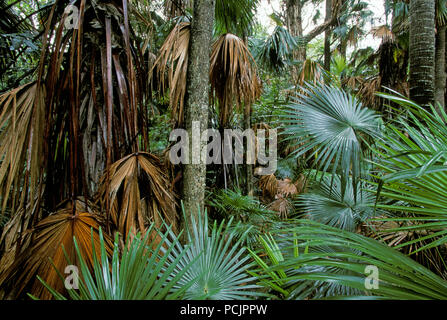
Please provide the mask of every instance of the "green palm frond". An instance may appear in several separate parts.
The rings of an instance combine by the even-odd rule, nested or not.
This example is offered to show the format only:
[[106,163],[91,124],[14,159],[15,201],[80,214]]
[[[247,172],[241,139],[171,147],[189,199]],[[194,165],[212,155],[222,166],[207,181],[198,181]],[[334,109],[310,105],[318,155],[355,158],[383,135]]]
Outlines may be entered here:
[[[270,264],[266,270],[264,264],[257,269],[262,273],[287,271],[286,276],[274,283],[297,283],[294,290],[300,291],[299,281],[307,280],[312,281],[318,281],[329,284],[336,284],[354,289],[351,293],[331,296],[332,299],[385,299],[391,300],[406,299],[414,300],[431,299],[447,299],[447,282],[432,272],[408,257],[389,247],[377,241],[358,234],[331,227],[307,220],[296,220],[297,226],[282,230],[280,234],[287,236],[293,243],[289,249],[299,253],[276,264]],[[325,298],[317,295],[316,298]]]
[[[93,255],[93,271],[89,268],[80,251],[76,239],[74,240],[79,264],[79,280],[78,284],[79,290],[75,288],[67,290],[71,299],[76,300],[163,300],[180,299],[189,286],[184,280],[181,286],[173,290],[195,259],[183,266],[182,270],[172,277],[172,272],[187,253],[185,250],[176,253],[175,257],[171,254],[178,242],[178,237],[169,229],[164,233],[157,231],[160,239],[150,241],[151,233],[156,230],[153,223],[144,236],[128,237],[121,253],[117,234],[111,259],[107,254],[103,235],[100,230],[100,259]],[[59,300],[67,299],[38,277],[45,287]],[[168,256],[171,260],[167,266]]]
[[315,157],[314,167],[324,172],[340,173],[343,197],[350,174],[352,178],[352,183],[355,195],[358,182],[363,173],[363,159],[366,152],[366,148],[372,140],[380,137],[380,127],[379,116],[369,109],[363,106],[355,97],[348,94],[339,88],[328,86],[316,86],[308,85],[301,93],[297,93],[298,97],[291,99],[295,100],[290,103],[283,120],[286,124],[284,134],[287,140],[293,140],[298,148],[294,151],[296,158],[309,153],[308,159]]
[[[316,279],[289,279],[300,273],[330,272],[343,276],[349,275],[351,271],[338,268],[335,266],[316,266],[312,265],[295,268],[282,268],[281,264],[290,259],[295,259],[313,252],[334,252],[334,248],[328,247],[313,247],[305,246],[303,249],[299,248],[295,233],[285,236],[281,236],[269,234],[257,237],[262,249],[256,252],[250,250],[250,253],[260,268],[250,273],[259,278],[260,283],[272,293],[280,298],[290,300],[297,300],[318,299],[341,295],[350,295],[359,294],[358,290],[336,282],[327,282]],[[268,259],[261,259],[264,255]]]
[[309,218],[313,220],[327,225],[354,232],[360,223],[364,222],[376,214],[374,206],[374,195],[363,190],[360,185],[357,188],[355,196],[354,189],[351,183],[347,184],[345,193],[342,195],[340,176],[334,176],[333,179],[329,177],[325,177],[320,184],[316,184],[309,192],[299,195],[294,204]]
[[287,29],[278,25],[275,28],[272,34],[264,41],[260,44],[252,42],[251,48],[257,61],[263,66],[269,70],[279,72],[292,62],[293,58],[293,50],[303,44],[290,34]]
[[409,225],[386,232],[413,231],[421,235],[417,239],[403,243],[399,246],[405,246],[415,243],[425,241],[429,243],[418,248],[414,253],[425,249],[447,244],[447,203],[446,199],[447,189],[447,168],[445,164],[447,160],[447,114],[442,110],[439,115],[434,107],[427,110],[399,95],[380,94],[379,96],[390,100],[399,105],[406,115],[399,117],[395,124],[389,124],[387,133],[377,151],[382,160],[375,163],[384,173],[378,186],[378,195],[383,200],[376,207],[400,215],[400,217],[389,219],[401,222]]
[[236,221],[241,223],[233,223],[230,228],[230,230],[234,230],[236,239],[242,239],[245,244],[250,247],[254,246],[257,242],[257,237],[268,230],[274,225],[280,221],[276,212],[270,210],[258,200],[249,196],[243,195],[239,189],[235,191],[227,189],[212,194],[209,198],[208,203],[212,207],[225,219],[233,218]]
[[[219,225],[215,221],[211,227],[211,234],[209,230],[208,219],[206,212],[203,217],[200,213],[197,220],[191,215],[193,230],[188,233],[189,248],[183,248],[180,244],[173,252],[175,256],[183,250],[187,252],[175,265],[171,259],[170,263],[175,266],[173,274],[181,273],[187,265],[191,265],[173,289],[181,288],[193,280],[192,284],[186,291],[184,299],[189,300],[239,300],[252,299],[262,294],[255,290],[260,287],[253,283],[256,279],[247,273],[252,264],[245,247],[241,245],[243,238],[236,239],[236,231],[231,229],[233,218],[229,218],[228,222],[222,221]],[[191,261],[197,257],[196,261]]]
[[232,33],[242,37],[250,34],[253,26],[254,18],[259,0],[217,0],[215,6],[215,34]]

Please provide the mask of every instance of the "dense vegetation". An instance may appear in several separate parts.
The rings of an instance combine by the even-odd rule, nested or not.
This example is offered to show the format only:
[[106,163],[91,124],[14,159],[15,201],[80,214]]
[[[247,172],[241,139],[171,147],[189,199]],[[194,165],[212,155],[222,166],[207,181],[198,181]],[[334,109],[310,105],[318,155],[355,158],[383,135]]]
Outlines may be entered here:
[[[270,15],[271,31],[259,17],[259,8],[268,4],[259,0],[50,0],[28,1],[0,0],[0,281],[1,299],[258,299],[447,299],[447,175],[446,48],[447,2],[443,0],[383,0],[384,22],[379,26],[369,0],[278,0],[281,9]],[[279,143],[268,147],[269,154],[276,150],[277,164],[275,173],[261,174],[267,165],[258,154],[253,163],[173,163],[169,155],[178,142],[170,136],[173,129],[182,129],[194,139],[194,122],[223,135],[227,129],[252,130],[273,141],[276,129]],[[378,45],[365,46],[362,40],[369,35]],[[72,265],[79,271],[79,283],[74,278]],[[207,146],[203,138],[198,147]],[[220,160],[224,155],[213,153]]]

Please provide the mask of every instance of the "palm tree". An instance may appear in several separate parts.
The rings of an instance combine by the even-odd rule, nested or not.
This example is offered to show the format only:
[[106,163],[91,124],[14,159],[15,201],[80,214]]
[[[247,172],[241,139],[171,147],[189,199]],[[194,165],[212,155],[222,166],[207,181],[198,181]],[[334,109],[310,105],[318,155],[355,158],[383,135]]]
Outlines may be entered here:
[[434,97],[435,89],[434,84],[435,68],[435,16],[436,0],[412,0],[410,3],[410,90],[410,98],[419,104],[426,105],[434,102]]
[[447,41],[446,43],[447,32],[446,34],[447,26],[447,6],[445,1],[441,1],[437,0],[436,3],[436,30],[437,28],[436,37],[435,66],[435,97],[434,102],[440,104],[441,108],[445,108],[445,95],[447,75],[446,70],[446,49]]
[[[188,55],[189,59],[188,63],[186,81],[186,99],[185,126],[191,141],[194,134],[193,129],[193,122],[199,122],[199,130],[203,131],[208,128],[209,91],[208,89],[210,65],[209,59],[214,15],[214,0],[196,0],[194,3],[194,12],[191,27],[191,34]],[[204,206],[206,179],[206,164],[203,160],[199,163],[192,163],[184,165],[183,178],[183,198],[186,210],[197,218],[199,207],[203,210]],[[190,144],[191,156],[193,159],[195,154],[200,156],[202,148],[207,145],[205,142],[201,142],[197,149]]]
[[[41,274],[46,282],[54,278],[54,273],[48,272],[48,257],[61,267],[60,244],[73,249],[73,235],[83,239],[91,237],[84,233],[85,226],[102,227],[109,235],[118,230],[126,237],[129,232],[145,231],[145,227],[157,217],[155,212],[168,215],[163,218],[175,225],[176,214],[174,197],[169,190],[169,182],[164,175],[158,158],[149,154],[147,107],[148,92],[147,69],[139,49],[134,45],[135,35],[129,25],[129,5],[126,0],[121,3],[78,1],[74,3],[80,10],[79,29],[64,28],[67,15],[64,10],[69,1],[59,1],[52,4],[46,18],[39,64],[34,81],[0,95],[1,148],[0,181],[2,214],[7,210],[13,214],[3,230],[2,239],[5,252],[0,263],[0,285],[6,288],[22,277],[23,282],[12,295],[19,295],[27,285],[32,285],[36,272]],[[27,266],[23,275],[18,275],[16,265],[22,261]],[[89,251],[89,242],[79,241],[80,251]],[[43,291],[36,284],[32,291],[38,295]],[[67,252],[74,261],[74,251]]]

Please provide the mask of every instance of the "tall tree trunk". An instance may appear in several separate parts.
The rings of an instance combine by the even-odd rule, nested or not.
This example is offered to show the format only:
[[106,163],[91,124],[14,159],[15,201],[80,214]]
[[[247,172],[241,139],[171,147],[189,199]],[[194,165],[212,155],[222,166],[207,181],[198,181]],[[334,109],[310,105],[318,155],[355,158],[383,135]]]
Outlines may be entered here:
[[[446,40],[445,55],[445,71],[447,75],[447,31],[446,33],[446,38],[445,42]],[[445,91],[444,102],[444,106],[447,106],[447,90]],[[446,88],[447,86],[447,78],[446,80]]]
[[445,69],[446,69],[446,25],[438,27],[436,37],[435,69],[435,99],[436,107],[438,107],[437,103],[440,103],[441,108],[445,109],[445,101],[446,77],[447,77]]
[[[330,72],[331,60],[331,42],[332,30],[333,29],[329,28],[325,31],[324,48],[324,69],[328,72]],[[331,21],[332,17],[332,0],[326,0],[326,13],[325,20],[326,22]]]
[[[190,162],[184,166],[183,179],[183,200],[187,219],[194,215],[197,222],[199,208],[203,214],[206,183],[206,162],[201,160],[201,150],[207,144],[206,140],[197,144],[192,145],[193,135],[197,140],[197,135],[208,128],[209,90],[209,80],[210,58],[215,0],[194,0],[193,17],[191,25],[191,32],[189,54],[189,62],[187,72],[187,85],[185,101],[186,106],[185,111],[185,127],[189,136],[189,144]],[[194,123],[199,123],[198,133],[196,128],[194,128]],[[192,224],[188,223],[190,229]]]
[[410,3],[410,98],[421,105],[426,105],[433,103],[435,87],[434,83],[435,53],[435,0],[411,0]]
[[[288,30],[292,36],[297,37],[303,37],[302,14],[302,0],[286,0],[286,22]],[[306,60],[306,45],[295,50],[293,54],[293,59],[296,61],[302,61]],[[297,82],[298,78],[298,69],[292,65],[291,72],[294,82]]]

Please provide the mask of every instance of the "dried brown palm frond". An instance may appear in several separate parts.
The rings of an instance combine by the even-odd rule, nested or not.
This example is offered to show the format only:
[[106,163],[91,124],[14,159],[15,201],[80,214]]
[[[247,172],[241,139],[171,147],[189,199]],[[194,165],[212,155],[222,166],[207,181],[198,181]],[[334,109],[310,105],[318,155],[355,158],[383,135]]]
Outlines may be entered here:
[[280,218],[283,219],[287,219],[289,213],[293,210],[293,206],[291,202],[286,198],[280,195],[277,195],[276,200],[269,204],[267,207],[270,210],[277,212]]
[[387,25],[383,25],[381,26],[375,27],[371,29],[371,34],[376,38],[380,38],[385,41],[392,40],[394,40],[395,36],[394,34]]
[[154,221],[158,227],[161,225],[161,218],[173,227],[175,231],[177,227],[177,219],[175,207],[175,198],[170,189],[170,184],[167,178],[161,169],[161,163],[158,158],[148,153],[141,152],[129,155],[111,165],[110,170],[103,175],[98,195],[98,201],[102,208],[106,209],[105,198],[110,197],[111,206],[107,216],[111,218],[111,222],[115,225],[118,231],[126,237],[131,232],[139,231],[144,233],[147,225]]
[[310,59],[306,59],[303,63],[301,67],[301,70],[298,77],[298,85],[303,86],[307,83],[314,83],[312,84],[322,83],[324,79],[323,74],[322,72],[323,68],[319,63]]
[[364,84],[365,81],[363,77],[359,76],[349,76],[351,77],[347,77],[342,80],[342,85],[350,88],[353,90],[357,90],[360,86]]
[[291,179],[287,178],[283,180],[278,180],[277,185],[277,195],[281,195],[283,197],[287,197],[292,196],[298,194],[298,190],[296,186],[292,181]]
[[[164,94],[169,87],[170,105],[173,118],[177,121],[177,125],[181,125],[183,121],[184,98],[186,91],[186,80],[188,64],[190,31],[190,24],[185,22],[176,25],[166,39],[160,50],[159,55],[153,67],[159,79],[159,89],[161,94]],[[166,83],[166,74],[168,79],[168,83]]]
[[[263,197],[267,197],[274,198],[276,195],[278,191],[278,181],[273,173],[269,175],[263,175],[259,180],[259,187],[262,192]],[[256,174],[256,170],[255,168],[255,172]]]
[[359,86],[357,89],[362,101],[365,105],[376,110],[380,105],[380,100],[376,95],[377,92],[380,91],[381,87],[381,78],[380,76],[376,76],[368,80],[363,81]]
[[[17,286],[13,290],[16,297],[25,290],[42,299],[51,299],[52,295],[47,291],[36,277],[37,274],[48,284],[60,292],[64,290],[64,283],[58,274],[58,271],[63,273],[67,265],[71,263],[76,266],[77,261],[73,239],[75,237],[80,250],[89,267],[93,266],[93,255],[95,251],[100,248],[99,235],[99,229],[102,224],[102,219],[98,214],[74,210],[70,206],[59,210],[42,220],[32,229],[27,232],[26,236],[31,245],[16,257],[13,263],[7,264],[2,260],[11,258],[11,255],[5,254],[2,259],[0,274],[0,287]],[[104,234],[108,253],[112,253],[112,240]],[[94,251],[92,245],[92,239],[95,246]],[[97,258],[100,251],[96,251]]]
[[245,114],[250,114],[251,106],[260,95],[262,86],[256,70],[256,64],[251,54],[243,40],[232,34],[228,33],[221,36],[213,45],[210,63],[210,79],[213,94],[219,102],[219,121],[221,126],[224,127],[229,123],[233,114],[233,107],[235,104],[237,108],[245,107]]
[[43,149],[43,140],[46,114],[45,105],[45,88],[35,83],[30,83],[0,95],[0,160],[0,175],[1,213],[7,207],[14,213],[27,202],[33,203],[38,192],[38,184],[40,183],[41,153]]

